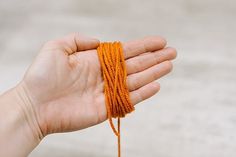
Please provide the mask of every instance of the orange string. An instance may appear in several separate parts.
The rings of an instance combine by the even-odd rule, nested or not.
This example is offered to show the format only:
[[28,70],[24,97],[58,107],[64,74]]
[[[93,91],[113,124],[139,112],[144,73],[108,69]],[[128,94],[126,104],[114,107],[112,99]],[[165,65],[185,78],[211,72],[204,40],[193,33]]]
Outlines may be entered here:
[[[111,127],[118,139],[118,157],[122,156],[121,155],[120,124],[120,118],[125,117],[125,115],[133,111],[134,111],[134,107],[131,102],[130,100],[129,93],[126,82],[127,76],[125,61],[123,52],[122,45],[120,42],[116,42],[112,43],[104,42],[106,43],[101,43],[97,49],[98,56],[100,61],[104,83],[105,105],[106,103],[107,113],[108,119]],[[117,130],[115,127],[112,118],[118,118],[117,126]]]

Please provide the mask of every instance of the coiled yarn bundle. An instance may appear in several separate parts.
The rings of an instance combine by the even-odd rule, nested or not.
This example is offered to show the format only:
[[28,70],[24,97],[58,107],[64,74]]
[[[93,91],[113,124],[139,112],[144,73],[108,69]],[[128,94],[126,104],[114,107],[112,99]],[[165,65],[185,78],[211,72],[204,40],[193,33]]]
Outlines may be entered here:
[[[127,76],[125,61],[122,45],[120,42],[112,42],[114,43],[107,42],[103,42],[105,43],[101,43],[97,49],[98,56],[100,61],[104,83],[105,105],[106,103],[107,114],[110,125],[113,131],[118,138],[118,157],[122,156],[121,155],[120,142],[120,118],[125,117],[125,115],[133,111],[134,111],[134,105],[131,103],[129,93],[126,82]],[[117,130],[115,127],[112,118],[116,118],[118,119],[117,124]]]

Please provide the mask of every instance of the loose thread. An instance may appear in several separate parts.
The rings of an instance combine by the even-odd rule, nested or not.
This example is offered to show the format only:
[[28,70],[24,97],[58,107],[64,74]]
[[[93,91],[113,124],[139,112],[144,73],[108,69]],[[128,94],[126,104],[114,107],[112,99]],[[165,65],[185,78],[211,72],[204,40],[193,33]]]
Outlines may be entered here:
[[[130,99],[129,95],[129,91],[126,84],[127,74],[124,55],[123,53],[122,44],[119,42],[114,42],[112,43],[106,42],[100,44],[97,50],[98,55],[101,66],[102,74],[104,81],[104,87],[105,101],[107,112],[107,116],[111,127],[114,133],[117,137],[118,145],[118,157],[121,157],[121,146],[120,123],[120,118],[126,117],[125,116],[125,115],[133,111],[134,111],[134,107],[131,102]],[[117,130],[115,127],[112,118],[118,118],[117,123]]]

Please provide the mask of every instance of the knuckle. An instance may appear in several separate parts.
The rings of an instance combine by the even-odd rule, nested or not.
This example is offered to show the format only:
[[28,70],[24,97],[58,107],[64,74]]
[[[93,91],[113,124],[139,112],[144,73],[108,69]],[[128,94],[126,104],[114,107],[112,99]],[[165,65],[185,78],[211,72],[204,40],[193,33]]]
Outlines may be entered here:
[[140,66],[144,64],[145,61],[141,58],[139,60],[138,58],[135,66],[137,71],[135,72],[139,72],[140,70]]
[[139,84],[139,81],[137,76],[133,76],[130,80],[129,78],[129,84],[130,86],[129,87],[130,91],[133,91],[138,88]]
[[151,57],[151,59],[152,59],[154,63],[159,64],[161,62],[161,58],[159,53],[153,53]]
[[127,78],[127,82],[129,90],[130,91],[134,90],[133,89],[133,82],[135,82],[130,79],[133,79],[129,77]]
[[143,93],[138,93],[137,96],[138,102],[142,102],[144,99],[143,95],[141,94]]
[[140,68],[141,61],[139,59],[134,62],[132,62],[131,66],[132,64],[133,73],[139,72]]

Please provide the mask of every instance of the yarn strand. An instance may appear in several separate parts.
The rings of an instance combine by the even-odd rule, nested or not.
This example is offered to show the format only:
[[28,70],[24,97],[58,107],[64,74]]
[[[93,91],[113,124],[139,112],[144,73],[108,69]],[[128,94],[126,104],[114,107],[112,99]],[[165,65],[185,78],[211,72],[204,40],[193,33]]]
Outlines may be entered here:
[[[105,43],[101,43],[97,49],[97,51],[101,67],[102,74],[104,82],[104,87],[105,103],[107,111],[107,116],[111,127],[114,133],[117,137],[118,145],[118,157],[121,157],[121,146],[120,125],[120,118],[126,117],[125,116],[125,115],[133,111],[134,111],[134,107],[130,100],[129,91],[126,83],[127,75],[125,60],[123,52],[122,44],[119,42],[112,42],[114,43],[107,42],[103,42]],[[112,118],[117,118],[117,130],[113,122]]]

